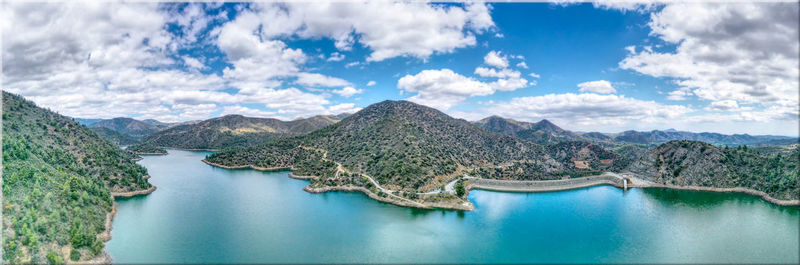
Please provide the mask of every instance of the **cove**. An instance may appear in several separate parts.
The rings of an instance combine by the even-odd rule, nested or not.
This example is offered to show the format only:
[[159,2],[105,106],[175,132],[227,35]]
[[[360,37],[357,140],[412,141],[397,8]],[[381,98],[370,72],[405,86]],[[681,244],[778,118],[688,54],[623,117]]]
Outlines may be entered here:
[[147,196],[118,200],[118,211],[113,223],[112,238],[105,247],[116,263],[538,263],[687,263],[798,263],[800,209],[796,207],[775,206],[751,195],[658,189],[633,189],[625,191],[611,186],[599,186],[575,190],[543,193],[513,193],[473,190],[468,197],[477,207],[474,211],[417,210],[377,202],[360,193],[342,192],[312,194],[301,190],[309,182],[286,177],[289,172],[267,172],[215,168],[200,161],[208,152],[169,150],[169,155],[145,157],[139,163],[147,168],[157,191]]

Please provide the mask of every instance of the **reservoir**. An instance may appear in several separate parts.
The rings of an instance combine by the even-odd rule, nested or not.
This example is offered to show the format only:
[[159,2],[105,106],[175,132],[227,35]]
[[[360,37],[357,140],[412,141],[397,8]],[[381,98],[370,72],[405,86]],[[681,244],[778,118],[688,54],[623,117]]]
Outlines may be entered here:
[[157,190],[150,195],[118,200],[118,211],[113,223],[112,238],[105,247],[116,263],[468,263],[743,263],[797,263],[800,237],[798,207],[775,206],[751,195],[656,189],[621,189],[609,186],[598,186],[576,190],[542,193],[513,193],[472,190],[468,196],[477,209],[469,212],[441,210],[417,210],[377,202],[360,193],[342,192],[312,194],[301,190],[309,182],[286,177],[289,172],[267,172],[214,168],[200,161],[210,152],[169,150],[169,156],[145,156],[139,163],[147,168]]

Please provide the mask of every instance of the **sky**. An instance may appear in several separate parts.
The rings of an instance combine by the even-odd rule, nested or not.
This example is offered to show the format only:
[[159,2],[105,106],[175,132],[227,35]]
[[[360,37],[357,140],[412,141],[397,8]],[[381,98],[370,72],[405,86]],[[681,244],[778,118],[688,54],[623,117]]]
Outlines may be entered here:
[[532,122],[547,119],[568,130],[610,132],[673,129],[700,132],[767,134],[798,136],[800,56],[798,3],[591,3],[569,2],[547,3],[469,3],[311,1],[288,3],[33,3],[3,2],[0,17],[2,32],[2,89],[26,97],[41,106],[72,117],[89,118],[129,117],[174,122],[211,118],[231,114],[288,120],[322,114],[351,113],[383,100],[409,100],[470,121],[494,115]]

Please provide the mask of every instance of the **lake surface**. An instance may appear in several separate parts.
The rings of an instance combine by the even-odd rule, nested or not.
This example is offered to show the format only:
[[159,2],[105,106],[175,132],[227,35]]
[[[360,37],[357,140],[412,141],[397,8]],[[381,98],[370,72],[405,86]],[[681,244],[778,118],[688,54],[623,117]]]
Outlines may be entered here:
[[301,190],[308,182],[287,178],[288,172],[261,172],[250,170],[227,170],[208,166],[200,161],[208,152],[170,150],[167,156],[146,156],[139,163],[147,168],[158,190],[147,196],[120,200],[112,231],[113,238],[106,247],[116,263],[305,263],[329,262],[366,263],[490,263],[494,262],[513,263],[632,262],[643,263],[722,262],[797,263],[800,237],[798,207],[777,207],[750,195],[654,189],[633,189],[626,191],[609,186],[600,186],[576,190],[545,193],[510,193],[473,190],[468,197],[477,207],[472,212],[409,209],[377,202],[360,193],[336,192],[314,195]]

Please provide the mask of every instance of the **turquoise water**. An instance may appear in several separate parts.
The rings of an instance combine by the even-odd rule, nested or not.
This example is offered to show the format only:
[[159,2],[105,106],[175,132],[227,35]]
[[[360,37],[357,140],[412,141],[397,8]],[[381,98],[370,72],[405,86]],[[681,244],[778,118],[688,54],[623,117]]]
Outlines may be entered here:
[[311,194],[301,190],[308,182],[287,178],[287,172],[268,173],[249,170],[228,170],[211,167],[199,161],[209,152],[171,151],[167,156],[147,156],[140,163],[148,169],[157,191],[147,196],[120,200],[111,239],[106,248],[116,263],[307,263],[324,262],[369,263],[495,263],[545,263],[630,262],[644,263],[721,262],[798,263],[799,208],[775,206],[749,195],[651,189],[635,189],[624,191],[607,185],[569,191],[545,193],[510,193],[473,190],[468,197],[477,206],[474,211],[415,210],[376,202],[360,193],[339,192]]

